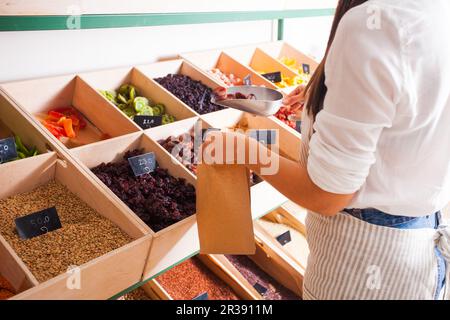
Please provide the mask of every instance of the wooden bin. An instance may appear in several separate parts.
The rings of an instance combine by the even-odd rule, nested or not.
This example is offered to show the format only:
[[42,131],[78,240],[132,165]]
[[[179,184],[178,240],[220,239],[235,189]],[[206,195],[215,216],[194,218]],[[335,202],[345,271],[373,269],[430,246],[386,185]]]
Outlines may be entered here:
[[[17,295],[11,299],[106,299],[138,282],[141,278],[142,272],[152,240],[151,236],[146,236],[146,230],[125,212],[113,203],[104,191],[93,183],[91,178],[69,161],[58,160],[56,153],[48,153],[31,158],[5,164],[0,170],[0,181],[4,181],[7,186],[0,191],[0,197],[3,198],[30,191],[43,184],[53,179],[64,185],[85,203],[118,226],[134,240],[129,244],[95,259],[80,266],[81,289],[68,289],[67,284],[70,274],[62,274],[50,280],[38,284],[36,280],[15,255],[4,239],[0,236],[3,254],[8,258],[9,262],[6,266],[6,275],[15,273],[15,278],[10,278],[19,290],[31,288]],[[132,265],[128,261],[133,261]]]
[[0,139],[6,138],[11,136],[18,135],[21,139],[25,146],[31,148],[35,147],[41,155],[42,154],[55,149],[48,143],[46,138],[42,133],[37,125],[29,121],[24,112],[14,106],[11,99],[4,93],[0,91]]
[[[247,256],[256,263],[259,267],[276,281],[302,298],[302,283],[304,274],[304,270],[289,257],[285,255],[272,245],[272,241],[263,235],[257,229],[255,239],[256,247],[256,251],[254,255]],[[231,262],[223,255],[207,255],[209,259],[218,266],[227,277],[234,279],[256,299],[260,301],[264,299]]]
[[251,83],[255,85],[264,86],[275,89],[277,88],[275,84],[266,79],[248,67],[242,64],[225,52],[221,50],[210,50],[201,52],[180,54],[181,57],[200,69],[208,76],[212,77],[221,83],[222,86],[226,87],[226,85],[219,79],[210,74],[209,71],[216,68],[227,75],[232,74],[242,79],[250,75]]
[[[137,221],[153,238],[152,245],[147,264],[144,270],[144,279],[148,279],[171,266],[186,257],[199,250],[199,245],[197,228],[195,215],[187,218],[156,233],[148,226],[123,202],[96,177],[93,173],[89,171],[90,176],[100,185],[109,196],[115,202],[125,211]],[[172,176],[184,178],[189,183],[195,186],[197,181],[184,166],[183,166],[156,142],[151,139],[143,133],[136,133],[78,148],[72,151],[73,155],[87,168],[92,168],[97,166],[102,163],[106,163],[118,161],[126,151],[137,149],[143,149],[147,152],[154,152],[158,163],[161,167],[167,169]]]
[[[56,77],[2,84],[0,87],[10,98],[13,104],[24,111],[29,119],[38,125],[50,138],[52,144],[57,146],[61,149],[72,148],[77,146],[92,143],[110,137],[115,137],[130,133],[140,131],[139,127],[125,117],[120,110],[114,107],[107,101],[103,98],[101,94],[91,87],[82,79],[79,76],[68,75]],[[41,123],[37,117],[43,118],[49,110],[56,108],[74,106],[87,120],[87,127],[79,132],[78,137],[70,140],[64,144],[52,135]]]
[[[199,81],[208,87],[214,90],[215,89],[222,86],[222,83],[209,76],[197,68],[187,61],[180,59],[172,60],[166,61],[145,65],[137,66],[136,68],[149,78],[153,79],[165,76],[169,74],[180,74],[188,76],[194,80]],[[198,112],[197,112],[163,87],[161,85],[157,84],[168,95],[182,104],[189,110],[199,116]]]
[[[280,41],[276,42],[272,42],[258,45],[258,47],[271,56],[276,59],[279,60],[285,57],[288,58],[295,59],[297,62],[297,68],[301,69],[303,64],[308,64],[312,75],[318,67],[318,62],[316,61],[293,46],[286,42]],[[292,70],[295,72],[297,70]]]
[[[257,47],[253,51],[251,47],[239,47],[237,48],[232,48],[223,50],[236,60],[242,64],[247,66],[255,72],[259,74],[264,73],[281,72],[282,76],[284,76],[292,78],[298,76],[298,74],[264,51]],[[284,93],[288,93],[295,89],[295,85],[291,87],[279,89]]]
[[266,215],[264,219],[271,222],[286,226],[285,231],[289,231],[288,227],[293,229],[296,231],[302,236],[304,243],[302,247],[297,248],[299,252],[303,252],[301,256],[297,256],[292,254],[281,245],[275,237],[279,235],[273,235],[265,229],[259,220],[255,224],[255,229],[258,237],[265,239],[266,245],[270,245],[273,250],[279,254],[283,253],[286,261],[292,261],[294,265],[303,270],[305,270],[307,266],[307,257],[309,253],[309,249],[306,240],[306,230],[305,226],[298,217],[304,214],[303,212],[296,214],[291,213],[291,210],[297,210],[296,207],[283,205],[281,207]]
[[[120,68],[80,74],[80,77],[88,83],[92,87],[98,90],[104,90],[117,91],[122,84],[130,84],[137,88],[138,96],[143,96],[156,103],[163,103],[166,108],[166,112],[176,118],[176,120],[180,120],[192,117],[196,115],[190,108],[186,108],[178,99],[173,99],[173,96],[167,93],[167,91],[162,89],[154,80],[147,77],[140,71],[135,68]],[[129,122],[134,122],[124,115]],[[112,103],[108,101],[112,107],[116,108]]]
[[14,251],[4,238],[0,234],[0,273],[11,285],[16,295],[36,286],[40,283],[37,280],[27,267]]
[[[222,260],[210,255],[197,255],[196,257],[216,276],[227,284],[241,300],[258,300],[260,297],[256,290],[250,286],[240,274],[232,274],[224,269],[222,263],[221,265]],[[152,298],[159,300],[174,300],[172,296],[167,291],[158,281],[156,278],[146,282],[152,293]]]
[[246,124],[249,129],[266,129],[277,130],[279,143],[279,154],[295,161],[299,161],[300,158],[301,142],[300,134],[274,117],[263,117],[257,116],[234,109],[227,109],[218,114],[210,114],[200,117],[203,119],[213,127],[222,129],[227,128],[233,128],[240,124]]
[[[172,135],[177,136],[187,132],[193,128],[197,121],[202,120],[201,127],[204,128],[224,128],[223,123],[230,123],[230,127],[235,124],[240,120],[235,121],[237,116],[252,116],[243,112],[231,109],[227,109],[217,113],[211,113],[202,117],[188,119],[162,127],[154,128],[146,130],[145,134],[150,137],[153,141],[157,142],[158,140],[165,139]],[[287,199],[275,189],[264,181],[251,187],[251,203],[252,215],[254,219],[258,218],[285,203],[286,203]],[[266,128],[263,123],[266,119],[261,117],[261,126],[257,126],[257,128]],[[197,179],[195,175],[189,171],[188,171],[194,179]],[[273,126],[275,125],[269,121],[268,122]],[[219,125],[212,125],[213,122]],[[175,160],[173,155],[171,159]],[[211,119],[211,124],[208,120]]]

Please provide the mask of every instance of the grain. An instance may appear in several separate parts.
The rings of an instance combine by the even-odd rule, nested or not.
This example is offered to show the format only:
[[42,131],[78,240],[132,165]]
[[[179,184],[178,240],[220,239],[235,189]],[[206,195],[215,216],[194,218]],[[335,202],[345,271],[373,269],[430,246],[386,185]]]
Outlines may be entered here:
[[[100,215],[62,185],[54,180],[41,186],[30,192],[0,200],[0,232],[40,282],[48,280],[67,271],[68,267],[74,265],[79,266],[89,261],[125,245],[131,241],[130,237],[123,232],[111,222]],[[54,206],[57,210],[62,224],[61,229],[27,240],[23,240],[19,238],[15,229],[14,219]]]
[[209,300],[237,300],[239,299],[228,285],[209,270],[201,261],[196,258],[191,258],[163,274],[156,279],[174,300],[191,300],[204,293],[207,291]]
[[226,258],[232,263],[250,284],[252,286],[258,284],[267,289],[262,295],[265,300],[298,300],[299,297],[289,290],[277,282],[270,276],[266,273],[254,262],[250,258],[246,256],[226,255]]
[[151,300],[146,293],[142,288],[138,288],[124,295],[117,300],[126,300],[124,301],[133,300]]

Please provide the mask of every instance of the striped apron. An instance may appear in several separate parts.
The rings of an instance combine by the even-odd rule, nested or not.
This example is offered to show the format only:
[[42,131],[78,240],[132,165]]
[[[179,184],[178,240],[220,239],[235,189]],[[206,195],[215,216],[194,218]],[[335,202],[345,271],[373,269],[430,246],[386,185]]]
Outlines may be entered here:
[[[437,274],[438,270],[435,246],[439,248],[447,264],[444,300],[450,300],[450,226],[442,226],[438,229],[399,229],[377,226],[343,213],[333,217],[327,217],[313,213],[309,213],[306,220],[307,237],[310,253],[304,279],[303,298],[309,300],[433,300],[438,286]],[[308,116],[304,117],[302,132],[303,140],[300,161],[306,167],[309,150],[309,139],[312,135],[312,124]]]
[[[439,229],[397,229],[373,225],[346,214],[340,214],[334,217],[326,217],[313,213],[309,213],[306,220],[307,238],[310,249],[307,268],[304,280],[304,299],[335,300],[379,300],[430,300],[434,299],[437,286],[437,259],[434,250],[436,246],[440,249],[448,265],[450,265],[450,226],[443,226]],[[449,268],[447,267],[446,283],[444,297],[450,300],[449,282],[450,276]]]

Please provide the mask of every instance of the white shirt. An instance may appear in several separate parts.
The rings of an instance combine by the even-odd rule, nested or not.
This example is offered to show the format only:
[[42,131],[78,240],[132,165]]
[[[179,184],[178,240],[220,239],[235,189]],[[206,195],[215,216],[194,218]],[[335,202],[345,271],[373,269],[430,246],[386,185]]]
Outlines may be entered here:
[[[331,193],[346,194],[357,192],[350,208],[375,208],[390,214],[406,216],[426,216],[443,209],[450,202],[450,0],[372,0],[349,11],[342,19],[328,57],[325,70],[327,91],[324,103],[324,109],[318,114],[309,146],[308,171],[313,182],[322,189]],[[378,14],[380,18],[380,28],[370,28],[376,26]]]

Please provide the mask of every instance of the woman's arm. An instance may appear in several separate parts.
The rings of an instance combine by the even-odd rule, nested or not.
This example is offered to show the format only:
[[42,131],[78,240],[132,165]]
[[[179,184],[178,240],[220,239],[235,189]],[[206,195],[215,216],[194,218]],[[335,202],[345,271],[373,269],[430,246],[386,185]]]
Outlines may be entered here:
[[335,194],[327,192],[318,187],[310,178],[306,168],[298,163],[286,158],[279,156],[279,168],[277,174],[273,175],[261,175],[261,164],[253,165],[246,165],[250,170],[254,171],[281,193],[295,203],[311,211],[327,216],[332,216],[337,214],[345,208],[353,198],[354,194],[344,195]]
[[[225,163],[226,146],[228,141],[234,140],[234,159],[241,159],[245,154],[245,163],[240,163],[256,173],[276,189],[290,200],[307,209],[326,216],[332,216],[337,214],[348,205],[354,194],[339,195],[327,192],[318,187],[310,178],[306,168],[298,163],[278,155],[267,148],[255,140],[243,134],[232,132],[211,132],[208,136],[203,146],[203,160],[211,156],[215,160],[208,163]],[[275,167],[279,169],[269,174],[263,168]],[[250,159],[256,159],[256,163],[251,163]],[[258,155],[264,154],[264,160]],[[223,148],[220,152],[216,152],[219,148]],[[269,164],[266,159],[272,159]]]

